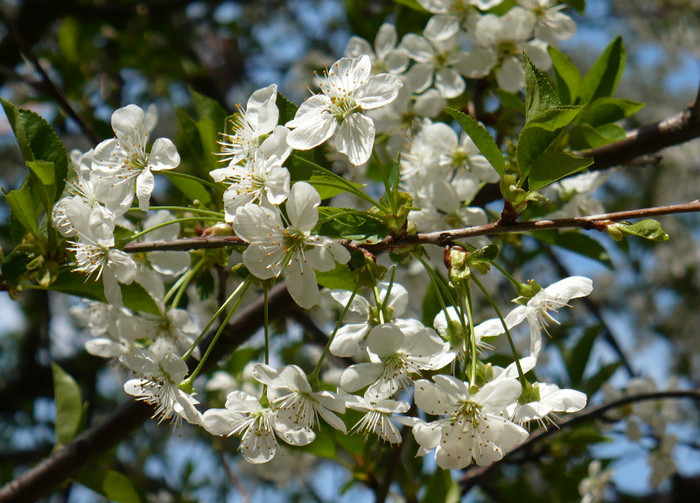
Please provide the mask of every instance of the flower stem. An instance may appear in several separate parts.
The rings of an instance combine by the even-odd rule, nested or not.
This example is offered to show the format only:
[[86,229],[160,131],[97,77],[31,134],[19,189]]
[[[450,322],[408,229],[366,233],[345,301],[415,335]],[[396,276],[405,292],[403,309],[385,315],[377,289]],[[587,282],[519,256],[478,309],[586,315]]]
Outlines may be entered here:
[[[197,366],[190,376],[184,382],[191,385],[203,367],[204,364],[210,354],[218,339],[227,325],[229,320],[240,304],[244,295],[251,283],[247,279],[237,288],[218,312],[219,314],[226,304],[240,291],[240,295],[229,312],[226,316],[221,325],[215,334],[205,353],[202,357]],[[197,340],[201,339],[206,330],[205,329]],[[212,320],[216,319],[216,315]],[[211,325],[211,321],[207,327]],[[189,354],[192,351],[188,351]]]
[[224,192],[225,188],[222,186],[210,181],[184,173],[175,171],[170,171],[166,173],[166,177],[175,177],[194,181],[207,186],[219,192]]
[[311,386],[316,390],[319,384],[318,380],[318,376],[331,345],[354,299],[360,288],[360,284],[357,283],[348,302],[341,313],[334,329],[330,336],[328,341],[316,365],[313,370],[308,376],[308,380]]
[[520,359],[509,330],[500,310],[492,297],[481,282],[475,277],[473,277],[475,284],[477,285],[493,308],[502,324],[508,340],[516,365],[521,384],[525,384],[526,380],[520,363]]
[[[225,217],[223,213],[214,211],[197,208],[190,207],[172,206],[150,206],[149,210],[157,211],[161,210],[174,211],[180,211],[184,212],[197,213],[214,217],[221,218]],[[128,210],[130,212],[142,211],[137,207],[133,207]]]
[[248,279],[242,282],[226,300],[213,316],[211,318],[200,334],[190,347],[187,352],[183,355],[182,359],[185,360],[189,357],[205,336],[211,326],[224,311],[227,307],[240,292],[242,296],[241,290],[246,291],[251,281]]
[[[471,275],[466,281],[465,295],[466,293],[466,303],[464,298],[462,299],[463,307],[466,311],[468,319],[471,349],[470,379],[469,380],[470,384],[475,384],[476,378],[477,351],[476,344],[476,338],[473,321],[473,317],[471,308],[472,304],[471,291]],[[464,319],[462,319],[462,324],[464,325]],[[462,318],[464,314],[462,311]]]
[[187,286],[192,279],[204,265],[206,261],[205,257],[202,257],[195,265],[194,267],[190,269],[177,280],[163,298],[163,305],[165,305],[172,296],[177,292],[177,297],[173,302],[171,307],[176,307],[178,304],[181,297]]

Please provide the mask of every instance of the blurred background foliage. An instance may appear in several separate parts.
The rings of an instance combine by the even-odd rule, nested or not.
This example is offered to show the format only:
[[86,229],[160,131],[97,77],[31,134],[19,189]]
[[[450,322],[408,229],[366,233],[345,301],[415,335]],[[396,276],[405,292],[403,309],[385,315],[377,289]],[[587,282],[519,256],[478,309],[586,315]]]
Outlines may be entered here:
[[[352,33],[371,41],[384,20],[395,21],[401,33],[422,31],[428,16],[389,0],[243,0],[235,1],[151,0],[1,0],[4,21],[0,24],[0,92],[5,99],[40,113],[50,121],[69,148],[89,149],[94,143],[57,105],[56,93],[35,68],[36,60],[101,141],[112,135],[108,120],[113,110],[128,103],[157,104],[161,116],[155,135],[173,137],[180,146],[187,140],[176,126],[174,105],[192,111],[190,89],[217,100],[229,113],[255,89],[276,81],[282,93],[298,103],[308,94],[312,73],[341,56]],[[593,276],[596,286],[591,302],[575,311],[582,324],[555,326],[551,333],[560,351],[549,351],[551,375],[589,393],[590,402],[602,402],[604,379],[623,389],[632,377],[649,378],[662,389],[672,376],[685,387],[700,388],[700,278],[699,215],[663,217],[662,221],[672,240],[662,245],[634,239],[619,243],[595,236],[611,257],[612,269],[534,238],[518,239],[502,259],[524,279],[535,277],[542,285],[573,273]],[[127,399],[108,365],[84,352],[82,336],[67,312],[71,300],[38,290],[24,292],[16,302],[0,291],[0,484],[8,481],[50,453],[54,440],[53,388],[50,361],[56,361],[77,381],[89,405],[88,423]],[[217,439],[187,426],[172,436],[169,428],[151,421],[102,461],[103,465],[128,477],[143,500],[166,502],[209,501],[336,501],[335,487],[346,489],[342,500],[370,501],[372,481],[382,476],[382,465],[361,466],[359,457],[345,456],[344,467],[300,458],[295,473],[266,468],[258,471],[238,462],[233,439]],[[611,462],[617,473],[607,497],[623,501],[692,501],[700,488],[699,417],[690,402],[677,402],[678,411],[688,417],[678,431],[679,443],[672,456],[680,472],[656,488],[648,484],[647,452],[659,446],[652,429],[644,427],[639,444],[623,439],[624,421],[604,437],[590,424],[564,433],[485,479],[468,497],[475,501],[574,501],[592,454]],[[580,31],[564,48],[584,71],[617,34],[622,32],[629,64],[616,95],[648,103],[624,126],[629,129],[673,115],[691,102],[700,79],[700,3],[696,0],[588,0],[584,14],[574,13]],[[700,145],[697,140],[607,172],[608,180],[596,193],[607,211],[685,202],[697,198],[700,176]],[[405,459],[396,487],[410,501],[437,501],[455,496],[453,474],[424,475],[420,460]],[[6,118],[0,121],[0,183],[6,191],[17,187],[26,173]],[[48,499],[57,502],[96,501],[101,497],[78,484],[67,484]],[[0,247],[10,251],[7,207],[0,203]],[[357,439],[335,439],[350,453],[374,449]],[[167,204],[175,191],[160,190],[158,203]],[[313,449],[323,456],[334,443],[316,443]],[[611,348],[614,337],[627,361]],[[563,362],[576,370],[567,377]],[[249,351],[234,358],[253,357]],[[233,359],[228,366],[240,369]]]

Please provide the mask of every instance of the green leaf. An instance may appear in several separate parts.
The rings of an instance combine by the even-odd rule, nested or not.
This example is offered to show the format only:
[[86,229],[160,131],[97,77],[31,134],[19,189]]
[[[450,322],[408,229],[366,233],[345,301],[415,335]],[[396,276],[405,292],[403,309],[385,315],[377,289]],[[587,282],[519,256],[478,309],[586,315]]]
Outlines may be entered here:
[[529,190],[534,191],[538,190],[560,179],[573,174],[593,164],[593,158],[578,157],[568,152],[558,152],[546,152],[539,157],[534,163],[529,174]]
[[569,250],[597,261],[610,269],[614,269],[614,267],[609,254],[600,242],[578,231],[560,232],[556,230],[549,230],[547,231],[537,231],[532,233],[533,237],[541,241],[550,245],[554,245]]
[[388,180],[387,193],[395,193],[398,191],[400,180],[400,157],[392,163],[391,170],[389,173],[387,181]]
[[67,175],[68,159],[65,149],[60,139],[48,122],[35,112],[18,108],[10,102],[0,98],[3,107],[12,128],[25,161],[44,161],[53,163],[55,172],[54,203],[62,193]]
[[213,275],[209,269],[204,269],[202,273],[198,276],[195,282],[197,294],[202,301],[208,298],[213,294],[215,287],[215,283]]
[[324,272],[318,271],[316,273],[316,278],[319,285],[329,289],[339,289],[351,291],[355,290],[357,282],[355,276],[347,265],[343,264],[337,264],[335,268],[331,271]]
[[[55,281],[49,286],[49,290],[56,291],[103,302],[106,302],[102,280],[95,281],[80,274],[65,270],[60,273]],[[156,315],[161,315],[160,310],[157,304],[147,291],[137,283],[135,282],[129,285],[120,284],[122,291],[125,306],[131,309]]]
[[80,47],[79,36],[80,24],[74,17],[64,17],[60,24],[57,37],[60,53],[65,60],[71,62],[76,63],[80,61]]
[[524,62],[526,78],[526,99],[525,103],[526,115],[526,119],[528,122],[543,113],[553,108],[560,107],[562,104],[547,75],[542,72],[534,66],[528,57],[524,55]]
[[596,374],[582,381],[583,391],[590,397],[600,389],[602,385],[610,379],[615,372],[624,362],[618,361],[605,365],[603,365]]
[[600,328],[599,324],[594,326],[588,327],[572,349],[568,351],[565,357],[566,365],[572,387],[577,389],[581,387],[584,372],[590,358],[591,352],[596,339],[599,333]]
[[658,221],[653,219],[645,219],[634,224],[620,223],[615,223],[611,225],[616,229],[627,235],[641,237],[648,240],[659,242],[668,241],[669,236]]
[[44,207],[48,215],[51,212],[56,198],[55,190],[56,186],[54,167],[53,162],[43,161],[27,161],[26,164],[32,173],[33,183],[32,185],[37,191]]
[[590,148],[595,148],[606,145],[613,142],[622,140],[626,137],[626,133],[623,128],[616,124],[604,124],[595,128],[587,124],[579,124],[571,128],[569,135],[569,144],[573,149],[580,150],[584,150]]
[[426,487],[426,491],[421,501],[423,503],[431,503],[435,502],[448,503],[458,503],[462,499],[458,482],[452,480],[451,472],[447,470],[436,469],[434,473],[429,478]]
[[327,429],[318,434],[313,442],[303,447],[303,450],[318,457],[334,460],[338,459],[337,452],[337,448],[332,438],[333,434],[334,433]]
[[228,114],[220,104],[215,100],[200,93],[199,93],[190,87],[189,90],[192,97],[194,106],[197,116],[200,121],[207,120],[212,123],[217,133],[220,131],[224,131],[226,118]]
[[585,0],[561,0],[562,5],[563,4],[567,4],[569,5],[580,13],[583,14],[585,10],[585,6],[586,4]]
[[394,0],[395,3],[403,5],[408,7],[418,12],[425,14],[431,14],[416,0]]
[[584,108],[581,112],[578,118],[579,123],[587,123],[594,127],[618,121],[631,115],[642,109],[646,105],[637,101],[607,97],[598,98]]
[[580,111],[580,107],[567,106],[550,109],[527,123],[520,133],[516,153],[518,168],[522,176],[526,176],[537,159],[548,150],[564,128],[574,120]]
[[54,386],[54,396],[56,408],[55,430],[56,438],[56,445],[65,445],[77,435],[82,425],[83,415],[83,404],[80,389],[75,380],[58,365],[55,363],[51,363]]
[[14,250],[6,256],[5,256],[0,264],[2,275],[4,280],[11,285],[16,285],[22,276],[27,273],[27,265],[32,261],[32,257],[18,250]]
[[278,92],[277,95],[276,104],[279,110],[279,123],[284,124],[288,122],[294,118],[299,107],[293,102]]
[[137,503],[141,502],[141,498],[128,477],[118,472],[111,470],[105,470],[101,468],[89,468],[80,472],[75,480],[81,484],[104,496],[111,501],[118,503]]
[[525,115],[525,103],[515,94],[506,91],[501,89],[497,89],[496,93],[501,103],[502,107],[506,107],[511,108]]
[[471,139],[484,156],[499,174],[502,176],[505,170],[505,162],[501,151],[493,138],[483,125],[471,117],[453,108],[446,108],[445,111],[455,119],[456,119],[464,131]]
[[589,71],[584,78],[580,93],[581,102],[585,104],[589,103],[598,98],[612,96],[615,90],[626,65],[626,55],[621,37],[619,35],[604,51]]
[[352,239],[358,241],[364,241],[368,240],[377,241],[381,240],[389,234],[389,230],[384,223],[382,219],[370,213],[349,208],[320,207],[319,210],[319,234],[329,237],[344,239]]
[[176,175],[171,175],[166,170],[164,173],[170,182],[191,201],[197,200],[206,205],[211,202],[211,195],[204,185],[192,179],[188,178],[180,177]]
[[582,78],[579,70],[571,61],[569,57],[553,46],[549,46],[548,51],[552,59],[556,82],[557,91],[563,104],[574,104],[576,100],[582,82]]
[[32,194],[31,187],[31,178],[27,177],[20,189],[10,191],[5,197],[13,217],[29,232],[35,236],[38,236],[38,222],[42,209],[41,202],[38,197],[35,199]]

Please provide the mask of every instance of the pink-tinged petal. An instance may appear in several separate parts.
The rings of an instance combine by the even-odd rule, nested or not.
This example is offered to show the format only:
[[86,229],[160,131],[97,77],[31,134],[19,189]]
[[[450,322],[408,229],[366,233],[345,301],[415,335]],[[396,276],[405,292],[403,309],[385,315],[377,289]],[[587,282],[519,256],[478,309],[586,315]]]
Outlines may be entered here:
[[170,170],[176,168],[180,162],[180,156],[175,145],[170,139],[164,138],[158,138],[154,143],[147,161],[148,166],[151,170],[156,171]]
[[277,84],[272,84],[253,93],[248,100],[245,115],[257,135],[267,134],[277,125],[279,117],[279,111],[276,104],[277,90]]
[[149,168],[144,168],[138,176],[136,180],[136,195],[139,202],[139,209],[146,211],[149,209],[150,197],[154,187],[154,178]]
[[454,411],[453,398],[446,393],[444,389],[436,384],[424,379],[415,381],[414,386],[415,390],[414,395],[414,399],[417,406],[426,413],[437,416],[442,415],[448,415]]
[[308,150],[317,146],[328,140],[335,132],[338,126],[338,122],[334,116],[329,112],[330,101],[325,95],[315,95],[304,102],[299,109],[294,119],[285,125],[289,128],[295,128],[287,136],[287,142],[292,149],[303,150]]
[[404,84],[397,76],[384,73],[370,77],[364,85],[359,88],[355,96],[356,103],[366,110],[378,108],[386,105],[394,101],[398,95],[399,91]]
[[359,166],[367,162],[371,155],[374,143],[375,135],[375,127],[373,121],[369,118],[360,113],[354,113],[345,118],[340,126],[334,139],[335,146],[338,151],[347,155],[350,162],[354,165]]
[[318,193],[314,187],[305,182],[297,182],[293,186],[286,204],[286,208],[292,227],[297,230],[304,232],[309,232],[316,224],[318,220],[318,207],[321,201]]
[[302,308],[308,309],[320,303],[320,294],[316,280],[315,271],[297,255],[293,259],[290,265],[286,267],[284,271],[287,289],[295,302]]

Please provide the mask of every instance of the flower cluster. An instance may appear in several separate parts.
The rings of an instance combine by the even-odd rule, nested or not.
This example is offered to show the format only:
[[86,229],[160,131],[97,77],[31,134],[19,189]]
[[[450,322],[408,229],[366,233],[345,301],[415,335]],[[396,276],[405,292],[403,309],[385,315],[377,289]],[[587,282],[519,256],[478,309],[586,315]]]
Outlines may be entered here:
[[[111,121],[116,137],[72,158],[76,175],[52,213],[54,225],[70,242],[75,271],[102,280],[107,304],[92,302],[74,310],[92,336],[85,346],[91,354],[118,360],[131,374],[124,391],[155,407],[155,418],[199,425],[214,435],[239,437],[242,456],[252,464],[268,463],[281,454],[280,442],[302,448],[317,439],[323,421],[342,433],[373,435],[393,445],[402,442],[400,426],[411,428],[422,456],[434,451],[437,465],[448,470],[493,463],[528,437],[527,425],[556,423],[556,414],[576,412],[586,406],[585,394],[529,378],[545,348],[542,332],[555,320],[552,314],[592,291],[592,280],[577,275],[545,287],[518,284],[517,307],[503,317],[479,320],[464,286],[472,271],[464,271],[460,280],[439,281],[426,252],[410,250],[433,276],[439,307],[420,322],[413,307],[423,298],[408,293],[411,271],[395,266],[386,282],[386,269],[360,243],[324,236],[319,189],[339,177],[331,172],[307,177],[293,168],[312,157],[302,153],[325,144],[357,168],[369,163],[379,142],[378,163],[384,154],[402,154],[394,185],[407,193],[402,233],[411,225],[419,230],[443,230],[488,222],[485,210],[468,206],[483,185],[502,179],[469,136],[436,119],[447,101],[465,93],[468,79],[492,76],[502,89],[515,93],[526,84],[520,59],[523,52],[544,70],[551,64],[546,46],[556,38],[569,38],[574,28],[571,20],[548,0],[522,0],[501,16],[485,12],[501,3],[497,0],[419,1],[433,15],[421,34],[407,34],[399,41],[395,26],[384,24],[373,44],[356,37],[349,42],[345,55],[314,81],[320,91],[303,102],[292,119],[281,125],[278,90],[274,84],[255,91],[231,118],[219,141],[221,166],[209,174],[224,196],[209,209],[196,208],[220,223],[209,230],[237,235],[244,279],[215,314],[205,314],[194,297],[183,309],[179,304],[200,269],[214,263],[202,252],[193,268],[186,252],[155,251],[133,256],[120,249],[120,239],[174,239],[180,232],[179,221],[162,209],[141,220],[139,230],[127,216],[135,195],[140,212],[149,210],[155,173],[176,168],[181,160],[172,141],[160,138],[147,151],[148,137],[156,122],[154,107],[145,112],[133,104],[115,111]],[[230,377],[220,371],[203,390],[226,389],[224,405],[200,412],[194,382],[203,365],[190,372],[187,364],[200,359],[199,343],[228,308],[227,321],[250,285],[266,288],[282,277],[290,295],[300,308],[312,309],[329,297],[337,303],[324,312],[341,312],[313,371],[307,373],[298,365],[271,366],[266,325],[266,360],[252,365],[250,386],[229,389]],[[155,307],[150,314],[123,307],[121,285],[135,282],[145,290]],[[504,368],[482,362],[485,355],[506,336],[513,348],[513,363]],[[526,321],[529,328],[529,355],[520,359],[510,333]],[[338,269],[347,275],[335,278],[345,289],[320,290],[318,274]],[[345,363],[320,378],[327,352]],[[365,214],[378,221],[398,216],[375,207]],[[358,184],[343,182],[358,191]],[[228,293],[226,283],[218,291]]]

